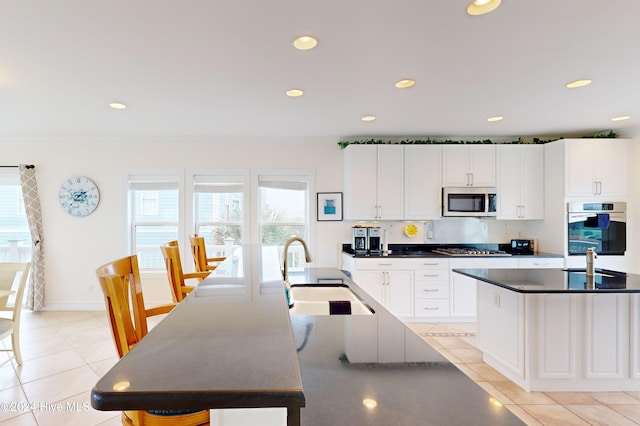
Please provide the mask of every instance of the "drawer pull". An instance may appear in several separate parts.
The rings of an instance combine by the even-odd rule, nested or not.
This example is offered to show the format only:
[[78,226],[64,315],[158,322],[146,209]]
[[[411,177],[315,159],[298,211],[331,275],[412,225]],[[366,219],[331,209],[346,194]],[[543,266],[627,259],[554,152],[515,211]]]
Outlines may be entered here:
[[391,263],[378,263],[378,266],[390,266],[393,264]]
[[439,274],[423,274],[423,277],[438,277],[441,275]]
[[423,263],[424,266],[439,266],[439,263]]
[[439,291],[439,289],[423,289],[424,292],[435,292]]
[[439,310],[439,307],[425,307],[422,309],[427,310]]

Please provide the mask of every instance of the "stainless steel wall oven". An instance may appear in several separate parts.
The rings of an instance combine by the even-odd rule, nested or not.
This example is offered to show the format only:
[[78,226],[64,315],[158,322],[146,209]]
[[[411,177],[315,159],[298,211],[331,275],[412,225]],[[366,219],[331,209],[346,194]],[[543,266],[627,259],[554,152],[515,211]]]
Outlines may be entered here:
[[589,247],[593,247],[598,255],[624,255],[626,250],[627,229],[626,222],[626,202],[605,202],[598,201],[594,202],[568,202],[568,255],[584,255]]

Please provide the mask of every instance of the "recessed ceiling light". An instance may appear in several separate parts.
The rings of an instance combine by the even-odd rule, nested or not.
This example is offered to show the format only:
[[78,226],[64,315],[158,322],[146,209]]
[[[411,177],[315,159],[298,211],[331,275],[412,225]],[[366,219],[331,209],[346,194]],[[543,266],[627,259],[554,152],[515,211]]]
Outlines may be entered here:
[[610,120],[613,121],[623,121],[631,118],[631,116],[627,115],[622,115],[624,116],[619,116],[611,118]]
[[415,85],[415,80],[409,79],[403,79],[396,82],[395,85],[396,88],[407,88],[412,86]]
[[112,102],[108,104],[110,105],[109,106],[114,109],[118,109],[123,110],[121,109],[125,109],[128,107],[124,104],[119,102]]
[[566,87],[569,88],[576,88],[583,87],[592,83],[592,80],[586,79],[582,79],[584,80],[576,80],[566,84]]
[[316,38],[310,36],[304,35],[306,36],[301,36],[295,39],[293,43],[294,47],[300,50],[308,50],[312,49],[316,46],[318,42]]
[[366,115],[361,118],[362,121],[366,122],[370,122],[376,120],[376,117],[371,115]]
[[303,90],[297,89],[291,89],[286,92],[287,96],[292,97],[299,97],[303,95],[304,94]]
[[486,119],[487,122],[495,122],[503,120],[504,117],[502,116],[493,116]]
[[363,404],[366,408],[371,409],[373,409],[377,407],[377,405],[378,405],[376,400],[371,398],[366,398],[363,400]]
[[474,16],[486,14],[493,11],[501,5],[501,0],[475,0],[469,5],[467,9],[467,13]]

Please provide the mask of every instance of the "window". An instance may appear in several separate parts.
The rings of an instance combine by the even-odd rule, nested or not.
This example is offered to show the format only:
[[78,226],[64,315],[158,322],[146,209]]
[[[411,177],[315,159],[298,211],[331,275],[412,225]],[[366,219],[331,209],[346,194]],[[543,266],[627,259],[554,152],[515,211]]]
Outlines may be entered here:
[[130,252],[137,254],[139,263],[141,269],[164,269],[165,265],[160,249],[161,244],[174,240],[179,240],[181,235],[180,193],[179,189],[182,181],[181,175],[128,175],[128,188],[130,243]]
[[0,173],[0,262],[25,262],[31,260],[31,236],[25,211],[24,204],[18,171],[16,170]]
[[197,174],[193,176],[194,206],[194,230],[199,236],[204,237],[208,257],[227,256],[233,247],[241,245],[245,240],[244,230],[245,210],[245,192],[248,188],[246,184],[247,174],[227,175],[211,175]]
[[[289,238],[297,236],[309,241],[311,174],[274,175],[263,173],[258,175],[259,221],[259,239],[261,244],[265,246],[277,246],[279,258],[282,259],[284,245]],[[302,267],[305,261],[304,252],[301,245],[297,244],[290,247],[288,263],[291,271]]]

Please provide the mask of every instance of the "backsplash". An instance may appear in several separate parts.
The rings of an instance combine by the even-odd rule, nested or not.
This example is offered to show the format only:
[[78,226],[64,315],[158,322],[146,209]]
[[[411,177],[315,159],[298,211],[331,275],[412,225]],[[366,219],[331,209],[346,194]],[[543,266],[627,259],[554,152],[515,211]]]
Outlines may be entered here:
[[[353,222],[350,226],[358,224],[365,226],[379,226],[383,233],[383,242],[390,244],[446,244],[469,243],[508,243],[513,238],[536,238],[527,231],[528,221],[505,221],[493,219],[467,217],[451,218],[421,222],[415,221]],[[413,237],[408,236],[405,232],[406,225],[416,225],[418,233]]]

